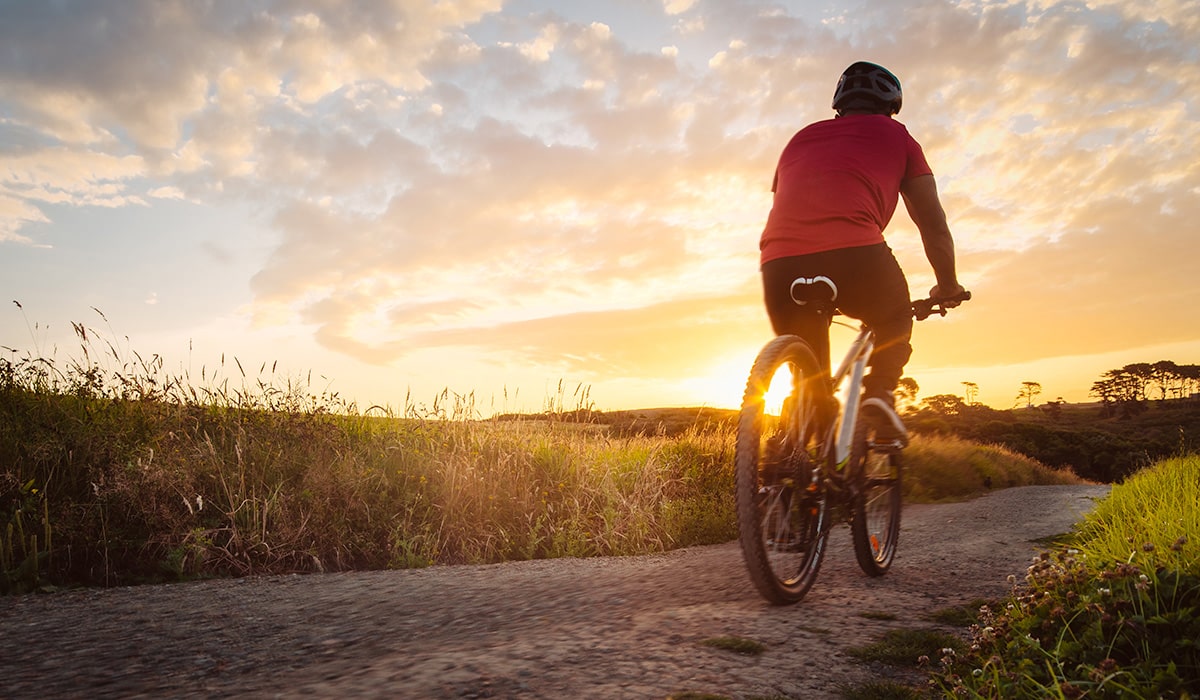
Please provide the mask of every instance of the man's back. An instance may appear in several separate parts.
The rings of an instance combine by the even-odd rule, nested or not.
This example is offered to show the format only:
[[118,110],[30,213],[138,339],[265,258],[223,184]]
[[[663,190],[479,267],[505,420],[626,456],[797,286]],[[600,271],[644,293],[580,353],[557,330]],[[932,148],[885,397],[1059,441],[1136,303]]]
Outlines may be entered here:
[[880,243],[884,241],[882,234],[897,205],[902,180],[931,173],[920,147],[902,124],[885,115],[851,115],[845,117],[817,122],[804,128],[793,137],[781,155],[775,177],[775,200],[761,240],[762,263],[777,258]]

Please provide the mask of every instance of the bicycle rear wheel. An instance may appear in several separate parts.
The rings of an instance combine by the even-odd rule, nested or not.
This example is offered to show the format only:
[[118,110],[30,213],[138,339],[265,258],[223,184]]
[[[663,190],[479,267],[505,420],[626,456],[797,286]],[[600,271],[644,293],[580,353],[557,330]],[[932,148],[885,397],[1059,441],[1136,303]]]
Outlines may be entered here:
[[829,527],[826,487],[821,476],[818,407],[830,399],[816,359],[808,345],[800,337],[784,335],[768,343],[759,354],[750,373],[739,417],[735,459],[737,515],[740,543],[751,580],[762,596],[775,605],[792,604],[803,598],[815,580],[823,558]]
[[896,552],[899,536],[902,504],[901,483],[901,464],[899,450],[892,444],[881,446],[875,442],[875,430],[860,415],[852,445],[849,468],[852,488],[851,510],[851,529],[856,557],[861,569],[870,576],[881,576],[890,568]]

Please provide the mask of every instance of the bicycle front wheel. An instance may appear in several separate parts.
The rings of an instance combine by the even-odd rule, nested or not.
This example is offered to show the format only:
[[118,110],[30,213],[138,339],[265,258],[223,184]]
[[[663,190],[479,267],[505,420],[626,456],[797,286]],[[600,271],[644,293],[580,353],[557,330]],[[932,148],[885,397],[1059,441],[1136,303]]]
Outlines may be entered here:
[[851,515],[851,529],[856,557],[861,569],[870,576],[881,576],[891,567],[898,544],[902,505],[901,482],[901,464],[899,451],[892,442],[885,445],[875,442],[875,430],[860,415],[852,445],[849,468],[852,486]]
[[751,580],[762,596],[775,605],[792,604],[803,598],[815,580],[822,561],[829,528],[826,487],[820,472],[821,431],[817,408],[830,399],[816,359],[807,343],[795,336],[780,336],[764,347],[752,367],[739,416],[735,458],[737,514],[740,544]]

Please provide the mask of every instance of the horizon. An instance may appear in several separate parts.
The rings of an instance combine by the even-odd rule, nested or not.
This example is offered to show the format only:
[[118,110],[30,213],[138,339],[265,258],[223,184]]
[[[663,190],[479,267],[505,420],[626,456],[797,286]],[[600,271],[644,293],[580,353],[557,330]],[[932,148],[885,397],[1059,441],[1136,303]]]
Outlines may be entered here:
[[[1023,381],[1039,382],[1042,399],[1084,403],[1103,372],[1140,362],[1200,363],[1200,278],[1189,269],[1199,217],[1200,29],[1191,0],[1093,2],[893,0],[816,5],[801,1],[623,0],[600,4],[528,0],[289,2],[179,5],[68,0],[0,5],[0,299],[18,302],[0,312],[0,345],[21,353],[73,347],[75,322],[128,349],[163,356],[165,372],[196,375],[225,357],[303,377],[362,406],[431,403],[444,389],[500,411],[535,412],[563,386],[584,388],[599,411],[651,406],[737,408],[753,358],[771,336],[759,289],[757,243],[770,206],[774,162],[793,132],[827,117],[837,75],[857,59],[877,61],[898,75],[906,92],[900,120],[925,148],[955,237],[960,281],[975,297],[946,316],[916,324],[907,374],[925,396],[962,393],[963,381],[978,385],[978,401],[1000,409],[1016,401]],[[918,299],[934,283],[914,226],[901,206],[885,233]]]

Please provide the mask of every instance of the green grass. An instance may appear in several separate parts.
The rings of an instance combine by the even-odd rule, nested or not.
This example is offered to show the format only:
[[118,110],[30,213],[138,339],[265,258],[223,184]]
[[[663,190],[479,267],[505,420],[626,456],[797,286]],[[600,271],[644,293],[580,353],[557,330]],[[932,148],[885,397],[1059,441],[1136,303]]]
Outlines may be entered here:
[[947,608],[936,611],[929,615],[930,621],[949,626],[965,628],[978,622],[981,608],[985,606],[995,607],[996,601],[977,599],[964,605]]
[[753,656],[762,654],[766,650],[767,646],[760,642],[742,637],[730,636],[721,636],[702,640],[701,645],[745,655]]
[[993,609],[984,609],[978,622],[971,627],[973,642],[969,654],[945,659],[937,681],[947,697],[1016,698],[1200,697],[1200,547],[1196,504],[1200,501],[1200,457],[1192,456],[1160,462],[1122,483],[1084,519],[1071,546],[1046,553],[1033,563],[1009,600]]
[[852,647],[847,650],[848,654],[862,661],[884,663],[897,666],[917,666],[923,658],[938,658],[943,650],[950,649],[959,652],[965,650],[962,640],[955,636],[939,630],[927,629],[895,629],[887,631],[880,640],[874,643],[860,647]]

